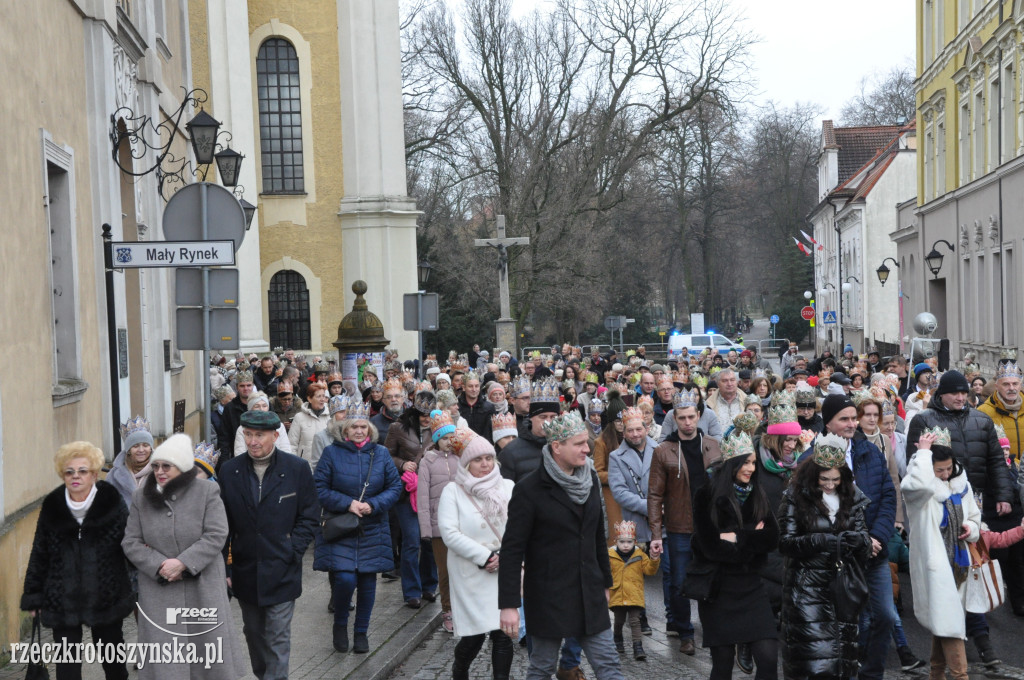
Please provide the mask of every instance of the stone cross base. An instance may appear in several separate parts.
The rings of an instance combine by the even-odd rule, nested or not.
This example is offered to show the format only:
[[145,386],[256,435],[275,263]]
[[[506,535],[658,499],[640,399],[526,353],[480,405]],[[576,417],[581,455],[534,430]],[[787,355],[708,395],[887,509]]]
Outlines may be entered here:
[[496,346],[511,353],[517,359],[518,338],[516,322],[513,318],[501,318],[495,321],[496,339]]

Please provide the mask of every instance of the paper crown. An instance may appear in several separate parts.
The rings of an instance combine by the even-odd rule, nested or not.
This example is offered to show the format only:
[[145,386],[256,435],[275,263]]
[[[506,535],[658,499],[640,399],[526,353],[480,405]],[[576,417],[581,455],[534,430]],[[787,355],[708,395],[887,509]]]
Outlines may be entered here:
[[560,442],[582,433],[585,432],[585,424],[580,416],[578,411],[572,410],[549,421],[543,424],[543,428],[545,435],[549,442]]
[[332,416],[338,412],[343,411],[347,411],[349,404],[349,397],[344,394],[332,396],[328,403],[329,414]]
[[689,390],[683,390],[673,396],[673,408],[689,408],[687,407],[699,408],[700,394],[698,389],[694,388]]
[[452,421],[451,414],[446,410],[440,410],[436,409],[430,412],[430,426],[432,439],[435,443],[443,437],[453,433],[456,428]]
[[236,385],[245,383],[246,384],[253,383],[253,375],[251,371],[244,370],[236,373],[235,377]]
[[791,402],[781,402],[777,405],[769,408],[767,420],[769,426],[797,422],[797,416],[795,404]]
[[881,402],[882,406],[881,414],[882,416],[891,415],[895,415],[896,411],[895,407],[887,399]]
[[744,408],[750,405],[761,405],[761,399],[757,394],[747,394],[743,401]]
[[587,412],[589,414],[597,413],[598,414],[605,412],[605,405],[602,399],[596,399],[591,400]]
[[765,370],[761,368],[757,368],[752,371],[752,379],[763,378],[767,378],[767,374]]
[[643,420],[643,412],[637,407],[628,407],[621,412],[619,417],[622,421],[624,426],[628,426],[630,421],[636,421],[642,424]]
[[201,441],[196,444],[194,451],[194,460],[206,471],[209,476],[214,476],[220,453],[212,444],[209,444],[205,441]]
[[559,383],[555,378],[545,378],[534,383],[531,390],[531,404],[544,403],[556,403],[560,402],[561,393]]
[[631,540],[635,541],[636,537],[636,522],[625,520],[614,523],[614,528],[616,532],[616,536],[617,540]]
[[151,434],[151,426],[149,420],[140,415],[134,418],[129,420],[119,428],[123,440],[127,440],[128,437],[136,432],[143,431]]
[[949,430],[947,428],[939,427],[933,427],[924,429],[923,434],[930,434],[936,437],[935,445],[947,447],[951,447],[951,438]]
[[728,437],[724,439],[721,444],[721,457],[723,461],[739,456],[748,456],[754,452],[753,444],[751,438],[747,433],[737,429]]
[[509,389],[510,396],[514,398],[531,394],[531,390],[532,388],[530,378],[525,375],[520,375],[511,381]]
[[709,383],[709,379],[704,375],[699,373],[694,375],[692,379],[693,383],[702,389],[706,388]]
[[1022,372],[1018,364],[1012,361],[1008,361],[999,365],[995,374],[995,379],[998,380],[1004,378],[1016,378],[1020,379],[1022,376]]
[[774,407],[783,404],[787,404],[795,406],[796,396],[794,392],[789,392],[782,390],[784,391],[775,392],[771,395],[770,402],[770,407]]
[[414,397],[414,408],[423,415],[429,415],[436,407],[436,394],[430,389],[425,389],[416,393]]
[[508,412],[503,414],[497,414],[491,417],[492,429],[493,431],[504,430],[511,430],[516,431],[517,429],[515,414],[511,412]]
[[1011,361],[1016,362],[1017,356],[1017,348],[1003,348],[1000,353],[1000,359],[1006,361]]
[[674,388],[672,375],[667,373],[660,375],[656,382],[656,389],[660,390],[664,388]]
[[314,363],[314,373],[328,373],[330,370],[330,366],[327,362],[323,361],[319,361]]
[[342,373],[338,372],[332,372],[327,377],[327,383],[330,387],[330,385],[336,383],[343,383]]
[[355,403],[350,403],[346,413],[346,419],[351,420],[369,420],[370,416],[370,407],[369,403],[363,402],[359,402]]
[[755,414],[748,412],[743,412],[734,417],[733,424],[736,429],[742,432],[752,435],[760,423],[760,421]]
[[398,373],[402,372],[402,364],[396,360],[392,360],[384,363],[384,371],[392,371]]
[[584,381],[586,383],[599,384],[600,381],[597,373],[593,372],[588,372],[585,374]]
[[651,396],[647,395],[641,395],[637,400],[637,407],[642,406],[640,405],[647,404],[653,408],[654,404],[654,400]]
[[846,466],[846,458],[847,440],[832,433],[817,437],[814,447],[813,459],[818,466],[827,469],[834,469]]
[[383,390],[386,391],[391,390],[395,390],[404,391],[402,384],[397,378],[392,377],[386,380],[383,384]]
[[1002,440],[1003,439],[1007,439],[1005,428],[999,424],[995,424],[994,426],[996,434],[998,439]]
[[453,453],[460,456],[472,440],[478,436],[474,431],[467,429],[456,429],[453,435],[450,446]]
[[855,406],[859,407],[864,403],[877,401],[876,398],[869,389],[862,389],[851,392],[850,397]]

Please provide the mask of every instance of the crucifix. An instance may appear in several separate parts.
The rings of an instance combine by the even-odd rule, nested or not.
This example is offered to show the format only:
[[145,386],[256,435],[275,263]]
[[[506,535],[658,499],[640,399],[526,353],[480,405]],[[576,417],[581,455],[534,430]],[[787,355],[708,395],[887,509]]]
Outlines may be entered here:
[[499,277],[500,310],[501,316],[496,322],[496,337],[498,346],[509,351],[515,352],[517,336],[515,322],[511,317],[510,294],[508,276],[508,246],[524,246],[529,244],[529,238],[523,237],[506,237],[505,220],[505,215],[496,215],[497,238],[481,239],[474,239],[474,247],[493,247],[498,251],[499,257],[498,265]]

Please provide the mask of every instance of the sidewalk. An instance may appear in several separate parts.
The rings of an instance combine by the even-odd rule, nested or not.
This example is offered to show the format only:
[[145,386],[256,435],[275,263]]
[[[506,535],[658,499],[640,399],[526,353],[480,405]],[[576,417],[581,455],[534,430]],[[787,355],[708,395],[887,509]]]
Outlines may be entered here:
[[[290,678],[301,679],[331,678],[338,680],[384,680],[433,632],[440,627],[440,603],[427,604],[418,611],[404,607],[400,581],[389,582],[379,579],[369,633],[370,653],[363,655],[336,653],[332,645],[333,614],[326,612],[330,592],[326,573],[312,571],[312,548],[304,559],[303,596],[297,601],[292,627]],[[20,680],[25,675],[25,665],[10,663],[0,670],[0,680]],[[232,605],[236,631],[247,664],[246,646],[242,634],[241,614],[237,602],[233,600]],[[83,667],[83,678],[87,680],[103,680],[103,669],[97,664]],[[136,626],[134,618],[130,616],[124,620],[125,641],[134,642],[136,638]],[[51,630],[44,629],[43,642],[52,642]],[[138,677],[138,672],[130,667],[129,677]],[[50,678],[55,677],[55,668],[50,665]],[[89,641],[91,636],[86,632],[84,640]],[[246,678],[255,677],[247,672]]]

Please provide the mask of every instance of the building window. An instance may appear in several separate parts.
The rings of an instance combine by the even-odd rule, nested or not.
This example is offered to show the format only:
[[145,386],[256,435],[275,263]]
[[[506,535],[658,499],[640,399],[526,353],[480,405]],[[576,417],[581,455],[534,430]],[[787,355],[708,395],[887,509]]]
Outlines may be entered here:
[[[932,123],[928,121],[925,128],[923,156],[924,170],[924,191],[925,201],[931,200],[934,196],[934,187],[933,183],[934,171],[934,161],[933,156],[935,144]],[[926,114],[926,119],[931,119],[932,115],[929,110]]]
[[999,155],[1000,151],[999,142],[1001,98],[1000,97],[998,71],[994,68],[990,70],[997,76],[989,82],[988,108],[986,121],[987,161],[987,172],[994,170],[999,164]]
[[985,116],[985,104],[983,91],[979,88],[975,93],[972,114],[972,149],[973,153],[972,170],[972,179],[976,179],[984,175],[985,149],[985,126],[984,122]]
[[935,18],[934,49],[933,60],[938,58],[945,45],[944,24],[944,4],[943,0],[933,0],[934,8],[933,10]]
[[934,12],[935,10],[933,0],[925,0],[923,8],[924,14],[923,24],[924,34],[923,38],[925,59],[929,64],[933,59],[934,41]]
[[49,237],[51,318],[52,326],[53,384],[81,380],[81,356],[78,301],[78,274],[76,252],[73,158],[71,150],[56,144],[44,131],[43,143],[46,190],[44,204]]
[[957,123],[958,129],[958,139],[959,147],[957,163],[958,167],[959,187],[967,184],[970,180],[970,131],[969,127],[970,119],[970,108],[967,100],[962,100],[960,104]]
[[275,273],[270,282],[268,299],[270,343],[272,347],[291,347],[297,349],[311,349],[310,315],[309,292],[304,277],[294,270],[283,270]]
[[1014,96],[1014,77],[1013,64],[1012,60],[1004,64],[1001,82],[1001,94],[1000,127],[1002,138],[1000,164],[1004,163],[1013,158],[1016,147],[1015,132],[1016,134]]
[[935,196],[942,196],[946,191],[946,139],[945,122],[944,113],[936,117],[936,163]]
[[286,40],[279,38],[270,38],[261,45],[256,58],[263,193],[273,194],[304,193],[302,130],[300,103],[299,61],[294,47]]

